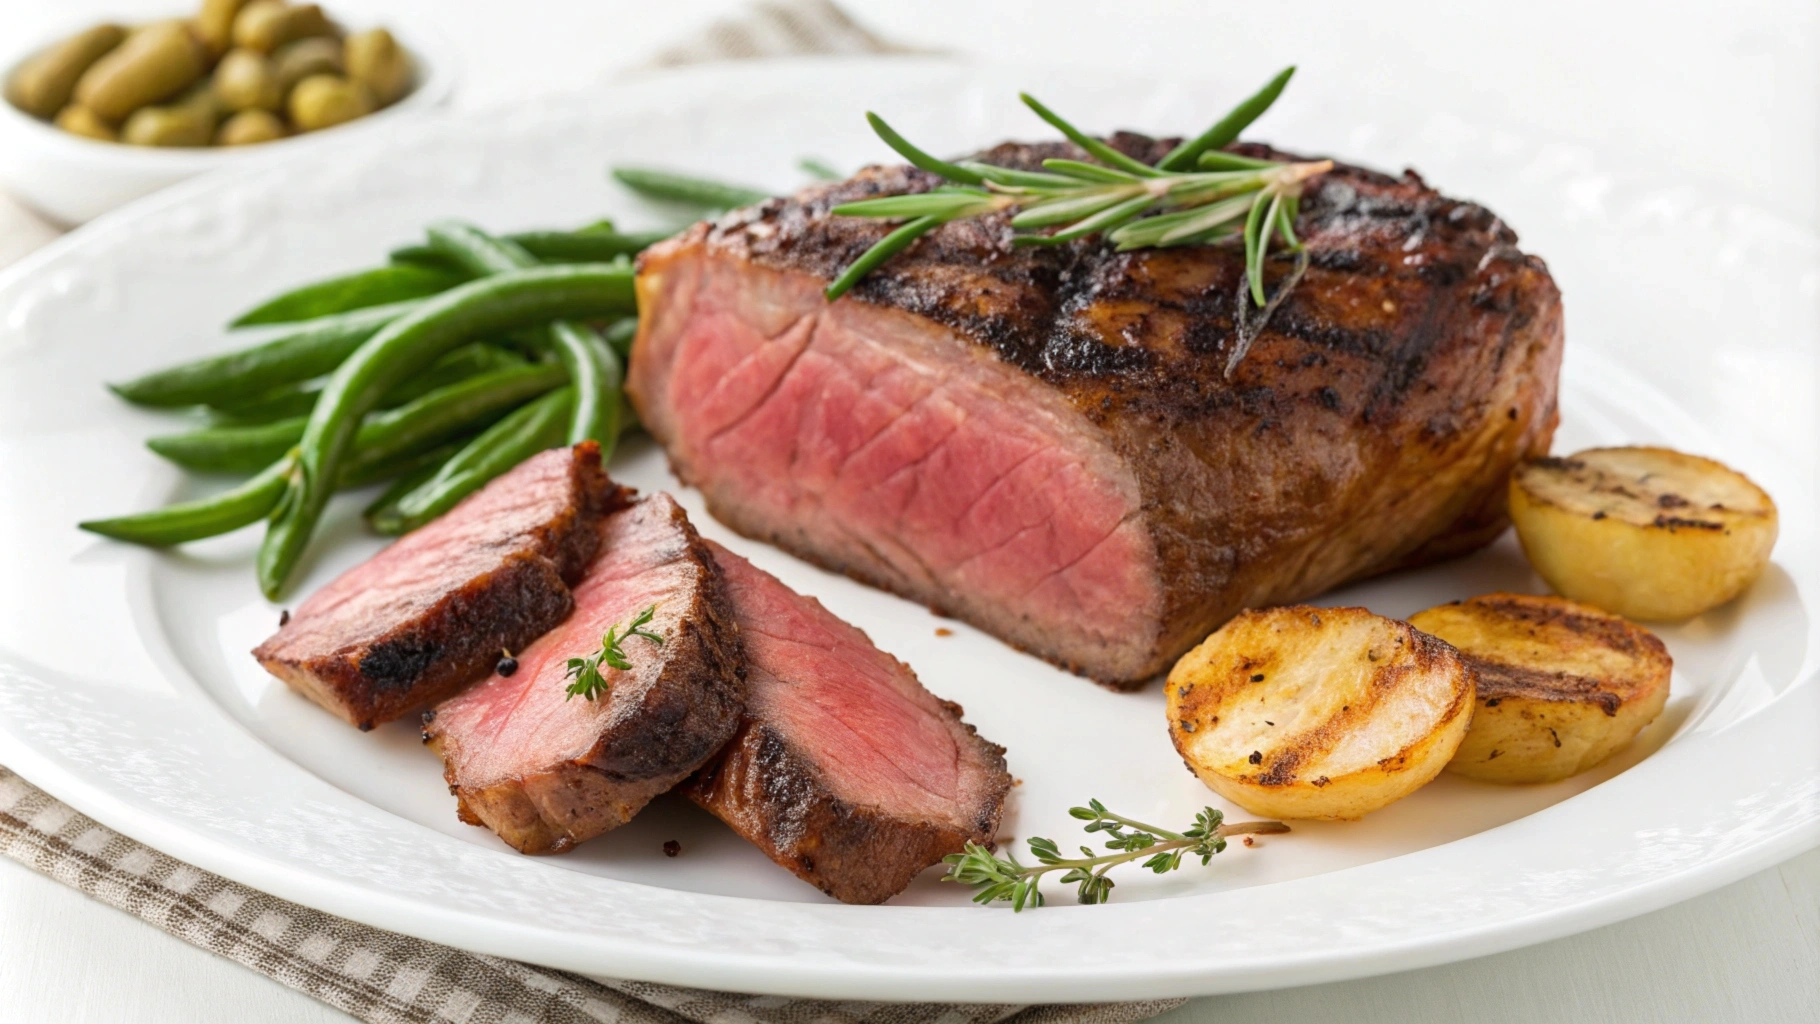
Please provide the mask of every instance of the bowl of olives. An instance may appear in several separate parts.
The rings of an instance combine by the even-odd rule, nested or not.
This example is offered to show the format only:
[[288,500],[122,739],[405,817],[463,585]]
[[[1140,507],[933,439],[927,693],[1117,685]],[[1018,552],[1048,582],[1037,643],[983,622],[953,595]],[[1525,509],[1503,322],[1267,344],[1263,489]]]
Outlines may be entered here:
[[345,27],[316,4],[273,0],[203,0],[194,14],[135,25],[96,24],[32,47],[4,66],[4,102],[0,104],[0,181],[20,199],[54,220],[74,225],[143,195],[197,174],[264,155],[293,152],[315,140],[366,131],[446,101],[453,83],[449,62],[427,53],[419,34],[401,38],[385,27]]

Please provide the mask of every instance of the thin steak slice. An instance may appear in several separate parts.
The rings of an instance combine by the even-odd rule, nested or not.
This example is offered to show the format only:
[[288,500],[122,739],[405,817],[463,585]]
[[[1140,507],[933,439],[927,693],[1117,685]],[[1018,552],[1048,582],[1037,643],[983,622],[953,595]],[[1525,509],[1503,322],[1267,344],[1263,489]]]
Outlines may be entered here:
[[[491,828],[521,853],[558,853],[626,822],[650,800],[694,772],[734,734],[744,703],[743,659],[739,636],[714,562],[680,507],[666,494],[654,494],[606,518],[600,528],[600,553],[575,591],[574,615],[520,653],[512,676],[495,675],[425,715],[425,740],[441,757],[463,821]],[[617,625],[623,630],[641,610],[655,606],[655,617],[646,628],[662,637],[661,645],[637,636],[622,643],[631,670],[600,666],[610,690],[597,700],[569,696],[566,662],[599,652],[605,632]]]
[[1002,748],[985,740],[960,719],[962,709],[925,691],[910,668],[872,645],[866,635],[739,556],[708,542],[723,575],[745,647],[748,691],[746,714],[734,739],[681,790],[798,877],[845,903],[879,903],[903,890],[918,873],[971,842],[991,843],[1010,784]]
[[601,516],[628,500],[604,475],[596,443],[542,452],[506,473],[438,519],[399,540],[315,593],[253,654],[267,670],[324,707],[365,731],[442,699],[484,675],[505,650],[518,650],[563,620],[572,607],[570,589],[596,552]]
[[[1014,248],[1005,216],[943,225],[875,270],[834,304],[821,297],[826,283],[895,225],[829,214],[833,205],[870,196],[928,191],[938,179],[909,167],[880,167],[700,224],[641,256],[638,289],[643,317],[627,385],[643,421],[718,518],[740,532],[967,620],[1013,644],[1113,686],[1148,680],[1240,608],[1302,599],[1349,580],[1474,549],[1505,529],[1505,479],[1517,460],[1546,452],[1554,427],[1562,332],[1561,298],[1542,261],[1516,249],[1517,236],[1487,209],[1441,196],[1411,172],[1396,178],[1343,164],[1310,184],[1296,227],[1311,263],[1228,378],[1240,317],[1258,318],[1241,293],[1243,251],[1232,243],[1118,253],[1101,238]],[[982,155],[992,163],[1037,170],[1043,157],[1086,157],[1072,145],[1003,145]],[[1153,162],[1170,143],[1122,133],[1112,144]],[[1278,251],[1265,272],[1274,293],[1296,258]],[[1245,156],[1281,155],[1259,146],[1240,146]]]

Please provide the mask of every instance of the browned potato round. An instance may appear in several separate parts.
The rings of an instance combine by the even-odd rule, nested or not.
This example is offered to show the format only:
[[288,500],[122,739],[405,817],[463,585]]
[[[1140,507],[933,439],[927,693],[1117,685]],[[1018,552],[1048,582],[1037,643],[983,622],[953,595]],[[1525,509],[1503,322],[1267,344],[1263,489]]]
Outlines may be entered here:
[[1170,736],[1189,767],[1215,792],[1253,813],[1278,818],[1354,819],[1394,802],[1435,778],[1454,754],[1472,719],[1472,675],[1453,648],[1403,623],[1358,609],[1297,606],[1243,612],[1176,663],[1166,683]]
[[1564,779],[1596,765],[1627,744],[1661,712],[1668,695],[1672,661],[1661,641],[1647,630],[1598,609],[1558,597],[1493,594],[1426,610],[1411,618],[1410,624],[1453,645],[1474,670],[1478,694],[1470,729],[1446,770],[1479,780],[1503,783],[1549,782]]
[[1510,513],[1529,561],[1558,593],[1629,618],[1648,620],[1682,620],[1736,598],[1761,574],[1777,538],[1777,511],[1769,496],[1744,476],[1715,461],[1662,448],[1628,447],[1587,450],[1567,458],[1546,458],[1527,463],[1513,472],[1509,495]]

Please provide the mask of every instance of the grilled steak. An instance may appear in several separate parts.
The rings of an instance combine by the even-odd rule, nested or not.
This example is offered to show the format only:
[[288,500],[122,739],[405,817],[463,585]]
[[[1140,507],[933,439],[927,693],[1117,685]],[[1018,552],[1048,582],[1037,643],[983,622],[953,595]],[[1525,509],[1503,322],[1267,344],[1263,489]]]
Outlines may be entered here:
[[438,519],[394,543],[311,596],[253,655],[271,672],[314,701],[364,730],[440,700],[484,675],[506,649],[517,650],[560,622],[572,608],[570,589],[596,551],[602,514],[627,500],[606,480],[594,442],[545,452],[526,461]]
[[[1312,263],[1228,379],[1223,372],[1236,340],[1243,255],[1234,244],[1120,252],[1096,237],[1054,247],[1013,247],[1005,216],[946,224],[877,269],[840,301],[825,303],[821,288],[893,225],[827,213],[843,200],[931,189],[938,180],[908,167],[881,167],[706,222],[643,255],[638,288],[644,314],[628,385],[642,420],[718,518],[743,533],[969,621],[1026,650],[1117,687],[1143,683],[1240,608],[1299,599],[1359,577],[1470,551],[1505,529],[1505,477],[1517,459],[1546,452],[1554,427],[1563,320],[1558,292],[1542,261],[1518,251],[1515,234],[1485,208],[1439,196],[1411,171],[1396,178],[1343,164],[1309,185],[1296,227]],[[1047,156],[1085,157],[1072,145],[1003,145],[981,156],[994,164],[1034,169]],[[1123,133],[1110,141],[1128,154],[1154,162],[1170,144]],[[1272,290],[1286,277],[1294,257],[1279,251],[1266,264]],[[1283,157],[1261,146],[1239,146],[1243,155]]]
[[970,842],[991,843],[1010,784],[1002,751],[960,720],[961,707],[935,697],[922,687],[909,667],[874,647],[865,634],[726,549],[710,542],[740,628],[747,659],[747,709],[738,732],[722,753],[683,787],[683,792],[799,877],[845,903],[877,904],[901,891],[918,873]]
[[[520,652],[512,676],[493,676],[426,715],[425,740],[441,757],[463,821],[491,828],[510,845],[525,853],[556,853],[626,822],[653,797],[682,782],[725,743],[738,725],[745,691],[739,637],[714,563],[681,508],[667,495],[657,493],[607,517],[600,527],[600,553],[574,591],[574,615]],[[567,694],[567,660],[599,653],[604,633],[616,625],[623,631],[641,610],[654,606],[656,615],[646,628],[662,637],[661,645],[638,636],[623,641],[630,670],[599,666],[611,689],[597,700]]]

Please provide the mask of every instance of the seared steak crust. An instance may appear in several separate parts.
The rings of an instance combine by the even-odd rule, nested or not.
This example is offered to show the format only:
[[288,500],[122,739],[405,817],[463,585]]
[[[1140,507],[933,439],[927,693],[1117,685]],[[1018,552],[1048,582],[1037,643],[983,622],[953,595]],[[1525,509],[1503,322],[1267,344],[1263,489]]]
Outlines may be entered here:
[[440,519],[398,541],[315,594],[253,653],[269,672],[364,731],[442,699],[488,672],[503,650],[517,650],[561,621],[572,608],[570,589],[597,549],[600,516],[627,499],[604,477],[596,444],[542,453],[498,479]]
[[[830,216],[831,206],[858,198],[928,190],[938,179],[909,167],[879,167],[699,225],[640,259],[647,312],[629,386],[640,411],[685,480],[702,487],[715,514],[740,531],[974,622],[1019,645],[1113,686],[1139,685],[1241,608],[1297,600],[1374,573],[1463,553],[1490,541],[1505,528],[1505,478],[1515,461],[1546,453],[1554,429],[1562,331],[1561,298],[1542,261],[1516,249],[1517,236],[1487,209],[1439,195],[1411,171],[1396,177],[1342,164],[1309,185],[1297,226],[1311,264],[1230,376],[1223,373],[1237,337],[1243,254],[1234,244],[1119,253],[1097,237],[1055,247],[1013,247],[1005,216],[946,224],[869,275],[840,303],[863,303],[887,335],[906,316],[944,328],[980,354],[1060,395],[1076,419],[1065,428],[1108,446],[1135,480],[1136,498],[1122,521],[1140,528],[1154,555],[1128,558],[1128,576],[1154,581],[1155,604],[1093,643],[1077,643],[1081,628],[984,610],[962,593],[897,566],[916,557],[885,553],[875,560],[791,526],[796,505],[781,513],[756,512],[677,442],[690,409],[667,409],[655,332],[670,332],[661,277],[688,259],[825,282],[892,228],[884,221]],[[1032,169],[1051,156],[1083,157],[1073,145],[1003,145],[981,155],[988,162]],[[1171,143],[1121,133],[1111,143],[1139,159],[1156,160]],[[1294,262],[1278,251],[1265,272],[1273,292]],[[1261,145],[1234,147],[1249,156],[1286,157]]]
[[[601,527],[601,553],[575,591],[575,615],[520,653],[513,676],[494,676],[425,715],[424,740],[442,759],[461,820],[493,829],[505,842],[524,853],[558,853],[626,822],[655,796],[676,786],[726,743],[737,727],[744,702],[744,669],[739,634],[712,558],[679,506],[667,495],[656,494],[608,517]],[[600,668],[611,687],[601,699],[570,698],[565,691],[565,661],[598,651],[602,634],[614,623],[623,627],[639,610],[654,603],[658,613],[649,628],[664,638],[661,646],[637,637],[623,644],[633,669]]]
[[[917,875],[949,854],[961,852],[967,842],[991,844],[1011,779],[1004,772],[1004,748],[980,739],[980,747],[990,753],[1003,780],[993,799],[982,804],[968,826],[905,819],[878,808],[850,803],[832,795],[820,769],[777,730],[760,721],[748,719],[720,755],[682,788],[684,793],[801,879],[846,904],[878,904],[901,892]],[[957,718],[963,709],[945,701],[946,708]]]
[[922,871],[971,842],[991,844],[1011,782],[1001,748],[961,720],[961,706],[930,696],[907,666],[874,647],[865,634],[724,548],[709,543],[725,578],[746,646],[749,691],[746,712],[735,738],[679,790],[806,882],[845,903],[874,905],[900,892]]

